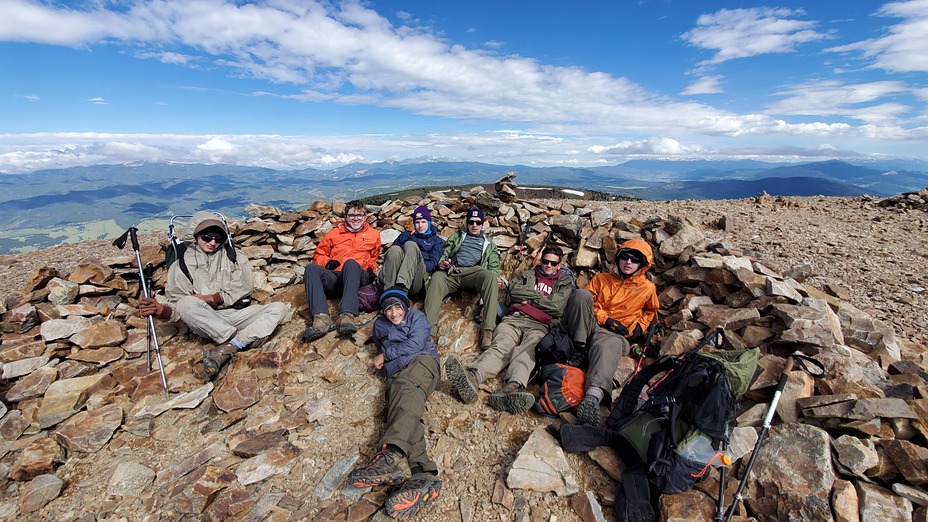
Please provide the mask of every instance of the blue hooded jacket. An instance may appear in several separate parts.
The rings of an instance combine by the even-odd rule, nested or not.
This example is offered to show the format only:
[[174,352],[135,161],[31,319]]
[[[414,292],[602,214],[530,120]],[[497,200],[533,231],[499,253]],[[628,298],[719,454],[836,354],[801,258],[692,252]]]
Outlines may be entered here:
[[439,236],[437,227],[431,222],[429,222],[429,228],[425,234],[419,234],[414,231],[405,231],[394,241],[393,245],[402,247],[407,241],[413,241],[418,245],[424,260],[426,270],[429,274],[434,272],[440,259],[444,246],[444,239]]
[[373,339],[378,352],[384,354],[384,370],[388,378],[405,368],[416,357],[422,355],[430,355],[439,361],[437,347],[430,339],[431,326],[425,314],[416,308],[408,308],[402,322],[398,325],[394,325],[382,314],[378,315],[373,328]]

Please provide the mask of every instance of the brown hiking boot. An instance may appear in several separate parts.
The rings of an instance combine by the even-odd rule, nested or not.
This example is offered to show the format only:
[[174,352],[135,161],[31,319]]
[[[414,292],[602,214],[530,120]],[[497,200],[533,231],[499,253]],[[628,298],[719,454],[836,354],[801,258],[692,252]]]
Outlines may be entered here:
[[356,316],[349,313],[343,313],[340,313],[335,327],[339,336],[344,337],[348,337],[357,332],[357,327],[354,323]]
[[208,377],[211,378],[217,374],[223,365],[227,363],[238,350],[237,346],[227,342],[207,351],[204,355],[202,361],[203,369]]
[[469,368],[465,369],[458,359],[454,355],[449,355],[445,361],[445,369],[446,375],[452,386],[464,403],[472,403],[476,401],[478,397],[478,389],[480,381],[475,371]]
[[492,346],[493,340],[493,330],[483,329],[481,337],[481,349],[485,350]]
[[312,325],[303,330],[303,342],[310,342],[322,337],[330,331],[334,330],[335,326],[331,318],[328,314],[316,314],[313,318]]
[[535,398],[533,394],[526,391],[524,385],[516,381],[509,381],[499,390],[488,397],[488,405],[495,410],[504,411],[511,413],[523,413],[529,410],[535,402]]

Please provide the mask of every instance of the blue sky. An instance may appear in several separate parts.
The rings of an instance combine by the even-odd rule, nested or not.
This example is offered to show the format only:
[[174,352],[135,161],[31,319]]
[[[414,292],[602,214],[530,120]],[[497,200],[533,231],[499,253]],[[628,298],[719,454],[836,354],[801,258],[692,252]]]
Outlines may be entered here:
[[22,173],[44,168],[137,161],[171,161],[252,165],[282,169],[335,167],[354,162],[433,159],[541,166],[608,166],[632,159],[755,159],[777,161],[902,158],[928,159],[928,0],[815,2],[701,2],[673,0],[558,2],[445,1],[359,2],[176,0],[86,0],[78,2],[0,0],[0,173]]

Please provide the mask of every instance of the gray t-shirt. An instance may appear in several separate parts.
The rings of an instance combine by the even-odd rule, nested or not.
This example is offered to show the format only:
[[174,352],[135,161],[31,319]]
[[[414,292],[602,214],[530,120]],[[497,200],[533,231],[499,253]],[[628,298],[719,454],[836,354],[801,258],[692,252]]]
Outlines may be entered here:
[[477,235],[465,234],[459,249],[456,254],[454,261],[456,266],[463,267],[470,267],[478,265],[482,256],[485,239],[483,235]]

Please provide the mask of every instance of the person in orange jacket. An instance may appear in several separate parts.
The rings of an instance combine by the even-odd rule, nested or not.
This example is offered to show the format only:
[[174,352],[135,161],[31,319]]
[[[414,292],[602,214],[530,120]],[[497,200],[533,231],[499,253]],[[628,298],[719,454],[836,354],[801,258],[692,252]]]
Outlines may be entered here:
[[596,274],[585,288],[573,292],[566,306],[565,320],[576,351],[588,351],[588,364],[585,383],[585,394],[577,409],[577,424],[596,426],[600,425],[600,405],[605,397],[610,397],[613,389],[613,377],[621,357],[627,355],[630,349],[629,340],[637,340],[642,338],[656,315],[659,305],[656,287],[645,275],[653,262],[653,251],[648,243],[637,238],[623,242],[615,257],[615,265],[612,272]]
[[[315,250],[313,262],[304,269],[304,282],[307,301],[312,318],[311,324],[303,331],[303,341],[310,342],[335,329],[340,336],[349,336],[358,331],[354,321],[359,314],[359,288],[372,282],[375,277],[375,270],[381,247],[380,234],[367,221],[367,212],[363,202],[356,200],[346,204],[345,221],[335,223],[333,229],[326,233]],[[338,322],[332,322],[325,296],[340,296]]]

